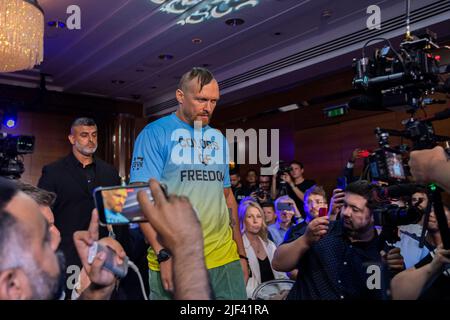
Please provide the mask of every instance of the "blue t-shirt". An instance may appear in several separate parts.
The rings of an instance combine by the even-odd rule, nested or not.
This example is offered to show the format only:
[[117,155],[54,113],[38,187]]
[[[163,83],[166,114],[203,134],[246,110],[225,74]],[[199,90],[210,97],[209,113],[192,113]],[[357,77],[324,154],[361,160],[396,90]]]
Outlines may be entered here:
[[128,219],[120,213],[114,212],[112,210],[105,208],[105,211],[106,221],[108,224],[121,223],[129,223],[129,219]]
[[[201,223],[204,239],[205,256],[207,268],[214,268],[239,259],[236,245],[232,238],[232,230],[230,226],[229,213],[224,196],[223,189],[230,187],[228,152],[228,142],[221,132],[208,126],[195,128],[182,121],[173,113],[146,126],[137,138],[133,154],[130,183],[141,182],[146,182],[152,177],[167,185],[168,193],[187,196],[196,210]],[[149,267],[153,270],[159,270],[154,253],[149,252]]]

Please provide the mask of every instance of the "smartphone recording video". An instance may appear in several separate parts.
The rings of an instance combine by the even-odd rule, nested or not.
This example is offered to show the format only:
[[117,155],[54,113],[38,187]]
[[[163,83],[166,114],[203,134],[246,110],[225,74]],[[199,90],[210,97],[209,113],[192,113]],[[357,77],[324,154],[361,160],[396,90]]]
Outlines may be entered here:
[[399,154],[391,152],[386,152],[386,160],[388,171],[389,176],[394,179],[401,180],[405,180],[406,178],[402,162],[402,158],[401,154]]
[[[137,199],[137,195],[139,191],[145,191],[152,202],[153,198],[148,184],[143,185],[131,186],[108,187],[108,188],[99,187],[94,190],[94,196],[99,215],[100,223],[104,225],[108,224],[115,225],[134,223],[147,222],[146,218],[143,216]],[[165,186],[161,186],[166,196]]]
[[277,210],[280,211],[293,211],[293,205],[290,203],[279,202],[277,205]]
[[338,189],[345,190],[347,186],[347,178],[344,176],[342,176],[337,178],[337,184],[336,188]]
[[366,158],[369,157],[370,153],[370,151],[368,150],[362,150],[358,152],[358,157],[362,158]]
[[326,217],[328,215],[327,208],[323,207],[321,208],[319,208],[319,212],[318,217]]

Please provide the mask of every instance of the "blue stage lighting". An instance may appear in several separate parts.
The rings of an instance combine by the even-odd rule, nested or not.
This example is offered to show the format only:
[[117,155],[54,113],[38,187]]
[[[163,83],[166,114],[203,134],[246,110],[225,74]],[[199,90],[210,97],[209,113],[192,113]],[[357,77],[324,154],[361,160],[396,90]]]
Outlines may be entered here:
[[16,121],[13,119],[7,119],[6,122],[6,126],[9,128],[14,128],[16,124]]
[[17,123],[17,114],[15,111],[9,110],[3,113],[3,125],[10,129],[16,127]]

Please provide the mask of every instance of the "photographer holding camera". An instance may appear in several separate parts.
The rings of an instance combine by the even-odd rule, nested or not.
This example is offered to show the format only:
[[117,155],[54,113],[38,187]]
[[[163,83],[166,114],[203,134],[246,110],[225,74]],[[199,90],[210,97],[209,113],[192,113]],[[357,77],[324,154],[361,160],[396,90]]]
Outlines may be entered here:
[[[450,299],[450,294],[449,290],[450,284],[450,250],[443,248],[442,244],[434,243],[439,246],[413,267],[402,272],[396,275],[391,282],[392,293],[393,299]],[[409,165],[413,176],[418,183],[427,183],[434,182],[448,192],[450,192],[450,163],[444,149],[439,146],[430,149],[411,152],[410,156]],[[447,222],[449,222],[447,209]],[[430,223],[435,222],[431,218]],[[434,231],[438,232],[436,226]],[[429,223],[429,228],[433,228]]]
[[[302,217],[305,217],[304,206],[303,202],[304,198],[304,194],[306,190],[310,188],[317,183],[313,180],[309,180],[304,178],[304,167],[302,163],[294,160],[287,166],[279,165],[279,170],[273,175],[272,188],[272,194],[278,194],[278,196],[286,195],[281,191],[286,187],[287,195],[295,201],[297,208],[299,208]],[[277,188],[277,176],[279,176],[281,180],[278,186],[278,191]]]
[[263,203],[272,202],[273,200],[271,196],[271,177],[267,175],[260,175],[259,177],[259,181],[258,188],[249,195],[256,200],[261,206]]

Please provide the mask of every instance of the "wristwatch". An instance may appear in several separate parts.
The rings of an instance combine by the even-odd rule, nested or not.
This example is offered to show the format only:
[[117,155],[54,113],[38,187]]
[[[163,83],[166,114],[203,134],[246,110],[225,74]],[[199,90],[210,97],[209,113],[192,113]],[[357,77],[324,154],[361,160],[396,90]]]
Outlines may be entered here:
[[171,254],[169,250],[162,248],[157,255],[157,259],[158,263],[160,263],[166,261],[171,258]]

